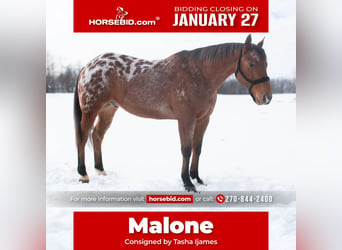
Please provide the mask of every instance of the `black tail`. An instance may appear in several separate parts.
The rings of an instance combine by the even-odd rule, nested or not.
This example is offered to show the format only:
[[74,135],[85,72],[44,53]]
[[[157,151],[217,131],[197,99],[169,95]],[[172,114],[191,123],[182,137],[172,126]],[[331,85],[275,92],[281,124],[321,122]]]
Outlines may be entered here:
[[75,91],[74,94],[74,117],[76,136],[76,140],[78,140],[82,138],[81,126],[82,112],[80,108],[80,106],[78,94],[78,83],[79,75],[77,78]]

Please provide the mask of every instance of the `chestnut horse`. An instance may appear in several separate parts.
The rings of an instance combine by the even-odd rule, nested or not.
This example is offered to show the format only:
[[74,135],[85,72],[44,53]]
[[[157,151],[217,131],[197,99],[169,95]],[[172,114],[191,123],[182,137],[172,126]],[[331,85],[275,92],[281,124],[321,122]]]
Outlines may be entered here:
[[[97,56],[82,69],[78,78],[74,99],[74,112],[78,158],[78,172],[81,176],[80,181],[85,183],[89,181],[85,165],[85,145],[96,118],[98,118],[92,134],[94,152],[95,168],[99,175],[106,175],[102,161],[101,145],[106,131],[109,127],[116,111],[120,107],[133,114],[142,117],[158,119],[177,119],[183,159],[181,174],[185,189],[189,191],[197,191],[190,178],[196,179],[199,184],[204,184],[199,176],[198,167],[202,144],[202,140],[217,98],[217,91],[227,77],[234,73],[238,81],[247,88],[255,103],[259,105],[271,102],[272,94],[269,78],[266,71],[267,65],[265,52],[262,48],[263,40],[256,45],[251,43],[251,35],[248,36],[244,43],[228,43],[200,48],[189,51],[181,51],[162,60],[150,61],[140,59],[125,55],[108,53]],[[192,159],[189,171],[190,158],[192,154]]]

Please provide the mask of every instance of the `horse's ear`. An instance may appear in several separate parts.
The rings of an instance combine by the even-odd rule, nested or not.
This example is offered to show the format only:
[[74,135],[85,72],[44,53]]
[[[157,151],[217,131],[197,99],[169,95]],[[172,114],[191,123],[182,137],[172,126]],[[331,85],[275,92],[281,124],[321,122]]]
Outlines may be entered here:
[[249,49],[251,48],[251,43],[252,41],[251,34],[249,34],[246,39],[245,41],[244,48],[248,50]]
[[261,48],[263,45],[265,37],[256,45]]

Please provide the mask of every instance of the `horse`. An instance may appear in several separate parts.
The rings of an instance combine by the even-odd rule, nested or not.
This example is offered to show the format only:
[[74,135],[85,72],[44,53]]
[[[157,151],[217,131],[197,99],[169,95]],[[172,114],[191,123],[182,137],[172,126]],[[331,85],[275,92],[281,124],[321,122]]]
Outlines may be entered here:
[[235,72],[235,76],[239,83],[247,88],[254,102],[259,105],[269,104],[272,98],[272,92],[267,74],[267,61],[265,52],[263,48],[264,38],[258,44],[253,44],[250,33],[244,43],[227,43],[209,46],[188,51],[184,50],[174,54],[162,60],[149,61],[122,54],[106,53],[99,55],[82,68],[78,77],[74,95],[74,113],[76,142],[78,157],[77,170],[81,177],[79,181],[83,183],[89,182],[85,164],[85,145],[89,136],[93,142],[95,169],[99,175],[106,175],[103,165],[101,147],[102,141],[107,130],[110,126],[113,118],[119,107],[139,117],[158,119],[177,119],[181,147],[182,161],[181,176],[185,190],[197,192],[190,178],[195,179],[200,184],[205,184],[200,177],[198,168],[204,134],[215,106],[218,88],[222,85],[226,78]]
[[116,10],[117,12],[116,19],[123,20],[123,18],[129,13],[123,9],[123,8],[119,6],[119,8],[118,6]]

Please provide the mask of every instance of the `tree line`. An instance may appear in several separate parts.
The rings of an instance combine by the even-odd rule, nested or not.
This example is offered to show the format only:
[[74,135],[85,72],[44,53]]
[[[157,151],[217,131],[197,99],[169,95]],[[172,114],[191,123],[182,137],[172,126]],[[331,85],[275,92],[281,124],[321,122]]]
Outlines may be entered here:
[[[58,73],[54,71],[53,65],[47,65],[46,74],[46,93],[69,93],[74,92],[78,75],[80,71],[80,68],[75,68],[71,66],[68,66],[63,70]],[[281,78],[277,78],[270,81],[273,93],[296,93],[296,83],[295,79]],[[228,78],[220,88],[219,87],[218,94],[248,94],[248,90],[243,86],[237,82],[236,78]]]
[[[277,94],[278,93],[296,93],[296,83],[295,79],[283,78],[278,78],[274,79],[271,79],[270,81],[272,92]],[[224,83],[218,90],[219,95],[220,94],[248,94],[248,89],[240,84],[235,78],[228,78]]]

